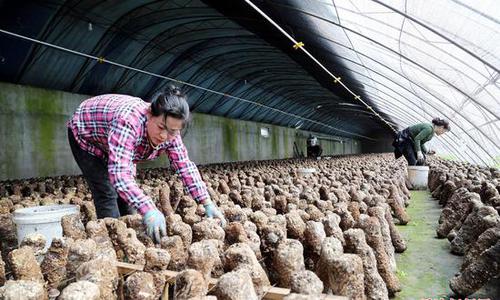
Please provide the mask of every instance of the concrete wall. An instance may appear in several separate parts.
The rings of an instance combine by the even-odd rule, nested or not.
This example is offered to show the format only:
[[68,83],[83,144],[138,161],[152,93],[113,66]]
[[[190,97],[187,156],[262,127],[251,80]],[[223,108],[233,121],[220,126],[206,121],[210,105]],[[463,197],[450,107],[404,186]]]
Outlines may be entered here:
[[393,152],[394,150],[393,145],[392,147],[393,138],[391,137],[374,137],[378,140],[374,142],[370,141],[363,141],[360,150],[363,153],[376,153]]
[[73,158],[67,142],[67,136],[65,128],[65,123],[78,104],[87,97],[78,95],[56,91],[52,91],[9,84],[0,83],[0,141],[1,145],[0,158],[0,180],[12,178],[21,178],[67,174],[77,174],[79,170]]
[[[0,180],[72,174],[80,174],[79,170],[73,159],[67,140],[65,124],[81,101],[89,96],[12,84],[0,83]],[[309,133],[289,128],[260,123],[230,119],[210,115],[193,113],[193,123],[184,138],[191,159],[198,164],[234,161],[288,158],[294,156],[293,145],[295,141],[302,152],[306,152],[305,141]],[[323,155],[360,153],[361,149],[359,141],[342,138],[343,142],[339,142],[339,137],[320,137],[319,141],[324,150]],[[168,161],[165,156],[153,162],[141,163],[138,167],[149,167],[168,166]],[[260,135],[261,126],[269,129],[269,138]]]
[[306,140],[310,133],[317,135],[319,144],[322,146],[323,151],[322,155],[325,156],[332,155],[353,154],[357,154],[362,153],[361,150],[362,145],[360,141],[346,138],[342,137],[330,136],[324,136],[326,135],[307,131],[297,131],[295,138],[296,143],[297,143],[302,151],[302,148],[305,154],[306,152]]

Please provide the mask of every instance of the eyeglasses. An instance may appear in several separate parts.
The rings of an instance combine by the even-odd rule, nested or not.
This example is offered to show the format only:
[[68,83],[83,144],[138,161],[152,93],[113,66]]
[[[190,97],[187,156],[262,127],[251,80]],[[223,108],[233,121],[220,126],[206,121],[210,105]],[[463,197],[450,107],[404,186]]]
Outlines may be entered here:
[[181,130],[179,129],[169,129],[169,128],[165,126],[164,130],[165,128],[166,130],[168,135],[172,136],[176,136],[180,134],[181,132]]
[[171,129],[163,122],[159,122],[161,123],[157,123],[157,125],[161,131],[166,131],[169,136],[174,136],[174,137],[180,134],[181,133],[181,129]]

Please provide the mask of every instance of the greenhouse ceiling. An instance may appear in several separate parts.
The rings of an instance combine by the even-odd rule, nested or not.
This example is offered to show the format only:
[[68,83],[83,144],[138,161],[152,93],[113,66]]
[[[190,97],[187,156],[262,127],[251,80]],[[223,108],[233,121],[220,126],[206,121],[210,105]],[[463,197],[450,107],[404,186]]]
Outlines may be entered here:
[[429,122],[434,116],[450,119],[452,132],[430,142],[436,150],[473,163],[491,165],[500,157],[499,121],[500,111],[499,62],[500,44],[500,1],[437,0],[433,1],[330,0],[222,1],[211,0],[143,1],[54,1],[1,1],[0,6],[0,80],[10,82],[91,95],[103,93],[128,93],[146,98],[155,91],[172,82],[186,89],[192,111],[304,129],[376,142],[390,139],[394,131],[419,122]]

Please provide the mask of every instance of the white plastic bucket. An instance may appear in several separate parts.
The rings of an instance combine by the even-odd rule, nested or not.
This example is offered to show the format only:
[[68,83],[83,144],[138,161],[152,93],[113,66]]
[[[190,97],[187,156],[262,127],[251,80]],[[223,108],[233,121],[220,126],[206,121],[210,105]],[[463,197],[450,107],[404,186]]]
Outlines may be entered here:
[[45,250],[49,247],[53,238],[58,238],[62,237],[63,231],[62,233],[61,218],[66,215],[78,213],[80,208],[76,205],[50,205],[48,206],[40,206],[18,209],[13,213],[13,220],[16,225],[17,231],[18,243],[19,245],[27,234],[34,233],[39,233],[45,236],[46,240]]
[[429,168],[428,166],[408,166],[407,169],[409,182],[412,184],[414,190],[423,190],[427,189]]
[[314,168],[301,168],[297,169],[297,174],[300,176],[306,176],[310,174],[312,174],[316,172],[316,169]]

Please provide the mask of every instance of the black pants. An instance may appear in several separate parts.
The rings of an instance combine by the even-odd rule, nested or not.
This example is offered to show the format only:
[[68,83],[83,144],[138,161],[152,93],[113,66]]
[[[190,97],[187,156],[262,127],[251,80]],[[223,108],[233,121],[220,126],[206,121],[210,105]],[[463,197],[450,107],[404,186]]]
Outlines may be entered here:
[[[417,159],[417,155],[414,149],[414,142],[410,134],[409,127],[395,134],[395,138],[392,144],[395,148],[394,152],[396,160],[403,155],[407,161],[409,166],[422,165],[425,163],[423,162],[418,164]],[[424,161],[425,161],[425,154],[424,156]]]
[[309,157],[313,157],[315,158],[321,156],[322,152],[322,150],[321,146],[317,145],[315,146],[308,146],[307,149],[307,156]]
[[130,209],[126,202],[119,197],[116,191],[110,182],[107,164],[104,160],[92,155],[80,148],[70,128],[68,130],[68,139],[73,155],[87,182],[91,191],[98,218],[112,217],[117,218],[124,215],[130,214]]
[[414,166],[417,165],[417,161],[416,154],[414,150],[414,145],[412,141],[407,141],[409,142],[404,143],[402,149],[402,153],[405,158],[410,166]]
[[424,153],[424,158],[423,162],[418,162],[416,153],[414,149],[414,144],[411,140],[407,142],[409,143],[405,143],[402,148],[402,153],[405,158],[410,166],[418,166],[425,165],[425,161],[426,157]]

